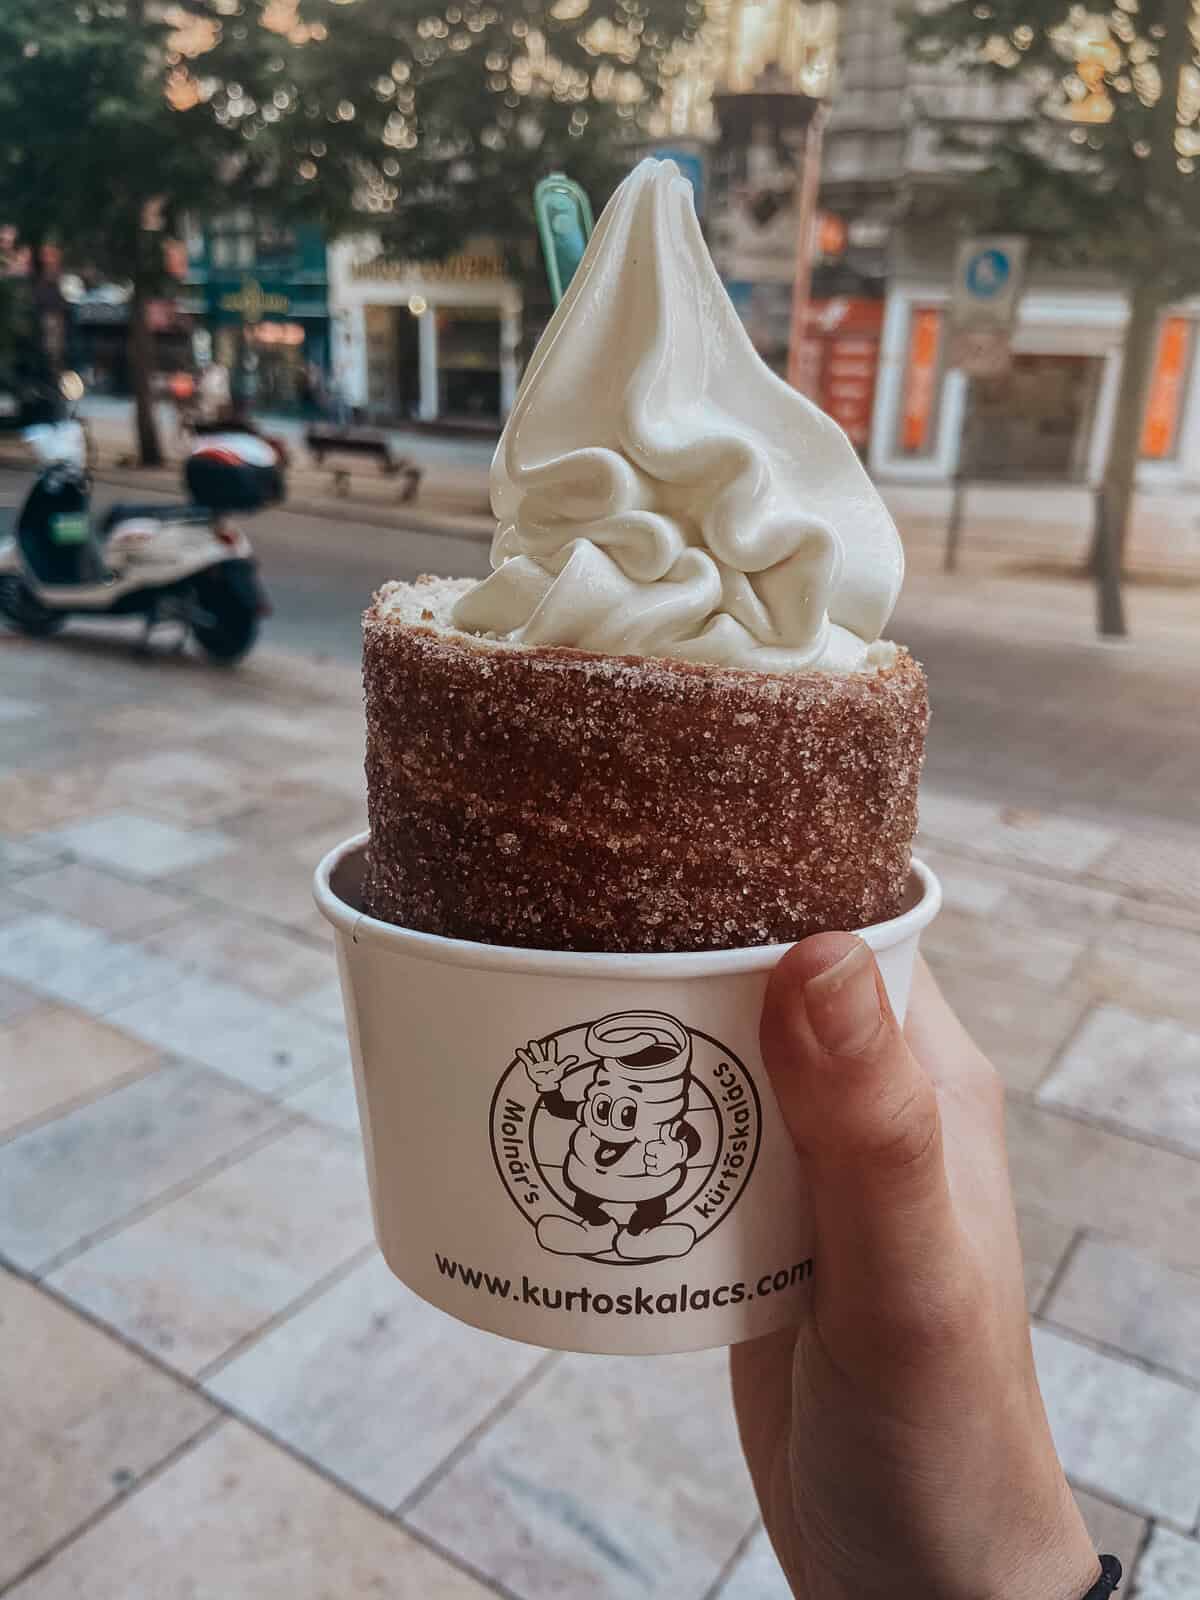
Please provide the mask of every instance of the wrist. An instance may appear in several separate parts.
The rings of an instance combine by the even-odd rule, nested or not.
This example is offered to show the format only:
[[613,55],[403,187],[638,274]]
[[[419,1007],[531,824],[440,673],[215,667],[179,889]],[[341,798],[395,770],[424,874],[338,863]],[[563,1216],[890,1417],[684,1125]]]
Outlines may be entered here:
[[1014,1560],[1010,1574],[996,1591],[996,1600],[1015,1600],[1028,1596],[1030,1600],[1090,1600],[1093,1591],[1104,1575],[1100,1557],[1072,1498],[1068,1525],[1053,1542]]

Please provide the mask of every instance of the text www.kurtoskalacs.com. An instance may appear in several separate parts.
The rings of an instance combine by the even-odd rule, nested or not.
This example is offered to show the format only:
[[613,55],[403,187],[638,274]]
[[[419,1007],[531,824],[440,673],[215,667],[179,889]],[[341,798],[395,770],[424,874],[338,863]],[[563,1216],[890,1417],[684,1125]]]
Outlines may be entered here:
[[569,1289],[539,1284],[523,1274],[519,1283],[434,1253],[440,1275],[497,1299],[512,1300],[537,1308],[622,1316],[660,1316],[732,1306],[759,1297],[780,1293],[812,1277],[813,1265],[811,1257],[790,1267],[766,1273],[752,1284],[740,1281],[711,1287],[691,1286],[683,1281],[677,1289],[649,1294],[639,1286],[632,1291],[612,1294],[596,1292],[585,1286]]

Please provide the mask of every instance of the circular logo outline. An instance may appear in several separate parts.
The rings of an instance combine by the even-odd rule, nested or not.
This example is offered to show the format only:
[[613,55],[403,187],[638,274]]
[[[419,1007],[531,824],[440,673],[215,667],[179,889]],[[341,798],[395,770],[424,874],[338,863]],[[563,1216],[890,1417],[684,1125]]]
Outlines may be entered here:
[[[702,1041],[732,1066],[747,1093],[754,1120],[753,1146],[746,1154],[744,1171],[728,1204],[702,1231],[697,1231],[685,1254],[719,1228],[741,1200],[756,1166],[761,1147],[763,1127],[762,1100],[753,1075],[737,1054],[709,1033],[678,1022],[692,1041]],[[490,1098],[488,1116],[488,1140],[498,1178],[511,1203],[525,1221],[539,1236],[539,1221],[516,1196],[511,1177],[502,1164],[497,1134],[497,1113],[503,1091],[515,1074],[523,1075],[523,1065],[517,1052],[513,1052]],[[524,1075],[525,1094],[534,1093],[523,1140],[541,1187],[561,1205],[566,1205],[545,1173],[533,1146],[533,1125],[542,1109],[543,1094]],[[729,1137],[722,1105],[708,1083],[698,1082],[716,1114],[718,1137],[717,1150],[701,1183],[679,1210],[692,1205],[719,1168]],[[602,1266],[645,1266],[669,1258],[674,1252],[628,1259],[607,1252],[549,1251],[566,1259],[573,1255]],[[606,1016],[552,1030],[531,1042],[543,1047],[608,1019]],[[668,1211],[667,1218],[680,1214]]]

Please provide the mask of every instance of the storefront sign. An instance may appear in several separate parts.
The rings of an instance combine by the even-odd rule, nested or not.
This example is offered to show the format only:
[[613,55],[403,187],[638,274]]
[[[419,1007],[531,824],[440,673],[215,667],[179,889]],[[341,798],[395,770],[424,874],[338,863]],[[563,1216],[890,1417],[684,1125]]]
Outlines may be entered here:
[[839,297],[809,303],[803,354],[804,390],[841,426],[858,449],[865,449],[869,440],[878,368],[884,309],[883,301],[863,298]]
[[938,308],[916,308],[912,315],[905,380],[902,431],[902,449],[909,454],[920,454],[929,447],[937,385],[938,361],[943,315]]
[[268,315],[285,315],[290,309],[290,301],[286,294],[265,291],[257,279],[245,278],[239,291],[222,295],[219,301],[219,310],[240,316],[243,321],[249,324],[257,323]]
[[1160,331],[1156,361],[1147,403],[1141,447],[1142,457],[1150,459],[1167,459],[1174,452],[1191,331],[1190,319],[1176,316],[1167,318]]
[[350,274],[355,281],[384,283],[439,282],[466,282],[500,280],[506,276],[503,260],[495,255],[461,253],[442,261],[391,260],[381,257],[353,264]]

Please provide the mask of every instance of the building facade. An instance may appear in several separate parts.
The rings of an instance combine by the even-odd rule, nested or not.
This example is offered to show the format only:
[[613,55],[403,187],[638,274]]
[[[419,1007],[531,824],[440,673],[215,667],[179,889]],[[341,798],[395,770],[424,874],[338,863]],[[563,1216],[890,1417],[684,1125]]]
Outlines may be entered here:
[[247,210],[237,210],[192,230],[187,241],[187,272],[181,288],[180,303],[192,316],[199,335],[196,356],[221,361],[254,410],[291,412],[319,410],[330,367],[330,322],[325,240],[319,229],[310,226],[286,227],[262,219]]
[[[952,477],[961,460],[968,399],[967,380],[947,362],[946,320],[957,235],[947,222],[956,178],[939,146],[934,119],[987,126],[1020,120],[1026,109],[1023,88],[916,66],[906,58],[900,24],[874,0],[845,0],[841,17],[840,77],[825,140],[821,204],[843,227],[845,245],[838,266],[850,283],[873,284],[882,302],[876,379],[868,446],[869,465],[881,477],[940,483]],[[971,383],[971,469],[981,477],[1089,483],[1101,472],[1112,433],[1126,311],[1121,291],[1100,274],[1045,270],[1034,264],[1020,308],[1009,375]],[[1182,487],[1200,480],[1200,365],[1195,358],[1200,301],[1174,307],[1164,320],[1143,433],[1141,479],[1147,487]]]
[[406,261],[385,255],[377,238],[363,236],[338,242],[329,251],[330,302],[333,330],[332,365],[338,392],[350,407],[372,420],[384,422],[425,421],[459,422],[484,427],[501,422],[512,406],[518,382],[522,319],[522,295],[495,249],[484,240],[441,262]]

